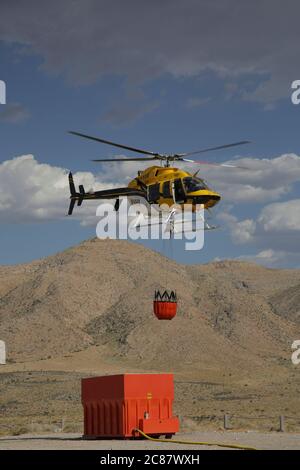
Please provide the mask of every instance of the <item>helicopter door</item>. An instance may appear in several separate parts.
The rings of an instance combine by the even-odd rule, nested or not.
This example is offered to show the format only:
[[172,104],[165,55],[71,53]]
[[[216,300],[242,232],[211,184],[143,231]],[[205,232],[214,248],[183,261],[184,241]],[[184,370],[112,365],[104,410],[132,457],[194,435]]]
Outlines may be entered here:
[[147,188],[147,198],[149,202],[149,203],[153,203],[157,202],[160,196],[160,187],[159,183],[157,184],[149,185]]
[[172,198],[171,192],[170,189],[170,181],[167,181],[163,183],[162,191],[163,193],[163,197],[166,198]]
[[183,184],[181,179],[175,179],[172,185],[173,187],[173,199],[175,203],[184,203],[186,200],[185,192]]

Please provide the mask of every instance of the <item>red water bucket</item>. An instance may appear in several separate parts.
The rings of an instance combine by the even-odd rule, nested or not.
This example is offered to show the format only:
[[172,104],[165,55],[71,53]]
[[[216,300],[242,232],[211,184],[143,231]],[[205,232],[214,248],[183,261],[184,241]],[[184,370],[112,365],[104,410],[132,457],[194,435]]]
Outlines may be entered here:
[[177,303],[173,302],[159,301],[154,301],[153,304],[154,309],[154,313],[159,320],[170,320],[176,316],[177,310]]
[[176,316],[177,310],[177,300],[176,293],[173,291],[169,293],[166,291],[161,295],[159,291],[155,291],[155,298],[153,302],[153,307],[154,313],[159,320],[170,320]]

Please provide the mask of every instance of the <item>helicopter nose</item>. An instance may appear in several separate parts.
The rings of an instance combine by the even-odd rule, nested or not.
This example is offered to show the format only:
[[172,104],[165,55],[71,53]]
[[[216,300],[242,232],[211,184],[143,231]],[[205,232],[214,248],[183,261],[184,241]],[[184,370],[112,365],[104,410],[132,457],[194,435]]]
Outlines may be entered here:
[[215,205],[220,201],[221,197],[219,194],[215,193],[205,195],[197,196],[194,199],[194,203],[197,204],[202,204],[207,208],[213,207]]
[[218,203],[221,199],[220,195],[216,193],[215,194],[210,197],[212,198],[210,198],[213,204],[211,205],[214,205]]
[[206,206],[207,208],[211,208],[215,206],[220,200],[221,198],[219,194],[215,193],[213,194],[212,194],[207,202]]

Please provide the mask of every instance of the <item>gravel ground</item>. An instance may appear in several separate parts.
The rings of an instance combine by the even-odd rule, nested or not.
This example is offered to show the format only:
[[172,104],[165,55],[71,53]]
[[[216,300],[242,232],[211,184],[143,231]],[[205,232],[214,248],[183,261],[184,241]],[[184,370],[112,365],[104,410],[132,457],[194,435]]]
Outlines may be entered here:
[[[221,449],[220,447],[212,446],[186,445],[174,443],[165,443],[142,440],[138,441],[122,440],[82,440],[80,434],[55,434],[39,435],[29,434],[17,436],[0,437],[0,450],[93,450],[120,450],[124,449],[129,450],[152,450],[165,449],[169,450],[180,449],[199,449],[204,450]],[[236,432],[211,432],[178,433],[173,439],[178,439],[187,441],[216,442],[230,444],[250,446],[259,449],[272,449],[293,450],[300,449],[300,434],[280,433],[237,432]]]

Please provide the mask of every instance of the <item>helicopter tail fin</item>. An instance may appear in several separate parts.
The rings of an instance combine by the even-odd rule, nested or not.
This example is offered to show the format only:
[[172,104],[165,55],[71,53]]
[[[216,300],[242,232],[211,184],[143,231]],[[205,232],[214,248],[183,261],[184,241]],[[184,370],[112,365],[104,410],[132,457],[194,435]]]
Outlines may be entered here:
[[75,202],[75,199],[71,199],[68,212],[68,215],[72,215],[75,204],[76,200]]
[[75,183],[74,185],[73,176],[71,172],[70,172],[68,176],[69,180],[69,182],[70,192],[71,196],[76,196]]
[[72,173],[70,171],[68,178],[69,178],[70,198],[70,203],[68,213],[68,215],[72,215],[73,211],[76,201],[78,206],[81,206],[83,200],[86,193],[85,192],[83,184],[79,186],[79,193],[76,192],[75,186]]
[[69,181],[70,195],[70,203],[68,213],[68,215],[72,215],[76,200],[76,192],[72,173],[70,172],[68,176]]

